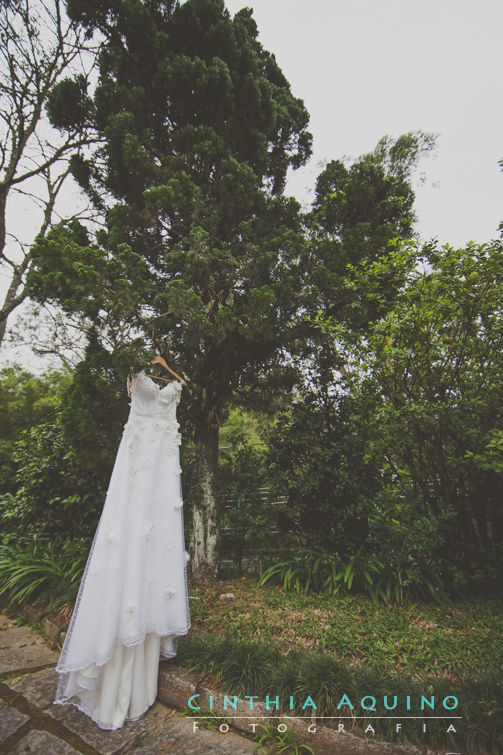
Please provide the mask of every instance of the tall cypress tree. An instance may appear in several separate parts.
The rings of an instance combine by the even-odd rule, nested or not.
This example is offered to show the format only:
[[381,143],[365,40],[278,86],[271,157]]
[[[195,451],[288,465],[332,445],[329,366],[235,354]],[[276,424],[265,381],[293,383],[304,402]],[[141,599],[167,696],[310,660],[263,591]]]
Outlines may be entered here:
[[[298,316],[304,282],[306,255],[298,202],[284,194],[287,171],[305,164],[311,153],[311,134],[306,130],[309,117],[302,100],[295,97],[274,56],[261,46],[251,10],[245,7],[232,18],[221,0],[188,0],[184,3],[155,0],[68,1],[68,15],[102,36],[98,83],[92,98],[85,92],[77,99],[88,102],[86,124],[97,130],[102,143],[91,157],[77,153],[72,160],[73,173],[94,203],[105,211],[106,225],[92,242],[78,224],[58,228],[34,248],[36,265],[30,278],[33,297],[57,302],[68,310],[84,312],[102,331],[127,326],[142,337],[146,349],[161,354],[189,380],[185,402],[194,431],[196,454],[192,492],[193,518],[192,569],[214,571],[217,551],[217,511],[215,480],[218,457],[218,430],[226,404],[235,392],[262,391],[294,379],[282,355],[303,335]],[[48,108],[54,125],[63,129],[73,124],[69,100],[56,88]],[[80,82],[64,82],[67,92]]]

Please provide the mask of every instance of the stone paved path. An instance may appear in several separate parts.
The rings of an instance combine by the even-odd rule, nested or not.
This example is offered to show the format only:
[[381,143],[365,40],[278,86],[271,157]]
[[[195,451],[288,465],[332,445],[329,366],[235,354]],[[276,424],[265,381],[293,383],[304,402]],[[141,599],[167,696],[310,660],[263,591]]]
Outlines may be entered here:
[[53,705],[58,679],[55,668],[59,655],[44,637],[27,626],[19,625],[4,613],[0,613],[0,753],[31,753],[35,755],[66,755],[72,753],[83,753],[87,755],[98,755],[126,753],[168,753],[172,755],[246,755],[253,753],[255,745],[251,740],[232,732],[224,733],[201,729],[193,734],[191,720],[179,715],[178,711],[157,701],[138,722],[127,722],[121,729],[112,732],[100,729],[93,721],[74,706]]

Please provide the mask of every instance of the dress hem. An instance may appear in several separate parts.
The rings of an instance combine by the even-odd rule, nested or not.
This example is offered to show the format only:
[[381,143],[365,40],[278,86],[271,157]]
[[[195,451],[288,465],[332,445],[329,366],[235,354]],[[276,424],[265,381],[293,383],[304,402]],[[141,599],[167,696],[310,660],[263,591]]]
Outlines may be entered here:
[[155,702],[147,706],[147,707],[139,716],[130,718],[126,717],[121,725],[115,725],[102,722],[83,706],[77,702],[67,699],[67,700],[59,698],[53,701],[53,705],[72,705],[91,718],[101,729],[113,731],[123,728],[125,722],[136,722],[145,716],[149,709]]
[[[145,632],[141,638],[129,643],[125,642],[115,641],[112,650],[106,659],[100,661],[95,657],[87,661],[81,662],[76,666],[69,667],[58,664],[55,668],[57,673],[62,674],[83,670],[92,664],[99,666],[106,665],[111,659],[116,645],[122,645],[126,647],[133,647],[144,642],[148,634],[163,638],[173,636],[177,638],[186,635],[192,626],[191,621],[185,630],[176,632],[174,631],[161,633],[153,631]],[[177,655],[177,650],[171,655],[160,654],[160,658],[169,659]]]
[[[126,722],[136,722],[145,716],[148,711],[157,700],[157,695],[145,708],[138,716],[130,717],[125,717],[122,723],[114,725],[113,723],[101,721],[93,712],[96,706],[94,702],[86,705],[81,699],[79,703],[75,698],[79,696],[79,692],[75,691],[72,695],[66,696],[60,692],[64,685],[64,677],[81,670],[85,669],[89,664],[80,664],[78,668],[70,669],[54,669],[61,675],[56,696],[52,703],[54,705],[72,705],[93,720],[93,722],[103,730],[114,731],[122,728]],[[171,632],[167,634],[151,633],[146,633],[141,641],[129,644],[114,642],[114,650],[117,645],[123,645],[126,647],[134,647],[140,643],[145,642],[147,634],[152,634],[160,638],[185,636],[190,628],[190,624],[186,632]],[[159,660],[170,660],[178,655],[176,643],[174,652],[168,654],[160,652]],[[109,659],[102,664],[97,664],[94,660],[95,665],[100,666],[104,665],[110,661],[114,652],[113,650]]]

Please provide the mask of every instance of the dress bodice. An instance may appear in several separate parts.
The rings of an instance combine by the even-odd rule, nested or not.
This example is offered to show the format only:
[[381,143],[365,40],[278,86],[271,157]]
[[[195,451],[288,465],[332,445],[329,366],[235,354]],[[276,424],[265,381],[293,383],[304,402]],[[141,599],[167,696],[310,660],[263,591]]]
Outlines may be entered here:
[[127,389],[131,397],[129,418],[125,426],[126,436],[132,454],[142,445],[144,458],[149,458],[149,448],[141,443],[142,438],[146,438],[154,444],[159,435],[163,437],[166,443],[166,449],[169,454],[174,454],[181,443],[181,436],[178,431],[179,425],[176,415],[176,407],[180,400],[182,383],[176,379],[161,388],[142,371],[134,375]]
[[182,384],[179,380],[170,381],[161,389],[143,370],[133,376],[131,383],[130,391],[131,401],[130,405],[133,412],[143,416],[151,416],[157,418],[176,418],[176,407],[180,400]]

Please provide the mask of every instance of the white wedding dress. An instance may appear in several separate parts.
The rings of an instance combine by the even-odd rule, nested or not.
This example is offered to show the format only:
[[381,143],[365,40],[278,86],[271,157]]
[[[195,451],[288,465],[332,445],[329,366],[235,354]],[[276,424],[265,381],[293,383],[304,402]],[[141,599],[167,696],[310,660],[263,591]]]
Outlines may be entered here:
[[131,399],[129,416],[122,435],[102,512],[90,551],[65,640],[56,669],[60,675],[54,704],[74,704],[104,729],[117,730],[128,720],[138,720],[156,700],[159,660],[175,657],[177,651],[177,637],[186,634],[191,626],[187,585],[187,563],[190,557],[185,550],[180,458],[179,447],[181,440],[176,417],[176,407],[180,400],[182,383],[175,379],[161,388],[142,371],[134,375],[128,390]]

